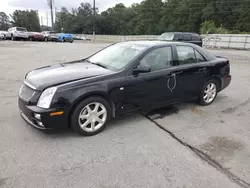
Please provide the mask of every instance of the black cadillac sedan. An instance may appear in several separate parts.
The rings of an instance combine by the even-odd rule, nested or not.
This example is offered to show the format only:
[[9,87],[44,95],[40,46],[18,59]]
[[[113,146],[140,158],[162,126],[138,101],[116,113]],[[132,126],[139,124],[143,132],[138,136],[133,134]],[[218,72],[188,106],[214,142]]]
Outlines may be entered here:
[[26,74],[24,83],[21,87],[19,93],[19,106],[23,119],[36,128],[43,130],[70,127],[75,131],[87,136],[95,135],[103,130],[110,119],[125,115],[137,111],[147,111],[185,101],[197,100],[202,105],[210,105],[215,99],[218,93],[227,87],[231,83],[230,66],[228,59],[222,57],[218,57],[206,51],[197,45],[177,42],[151,41],[137,41],[133,42],[126,42],[116,43],[107,47],[85,59],[48,66],[36,69]]

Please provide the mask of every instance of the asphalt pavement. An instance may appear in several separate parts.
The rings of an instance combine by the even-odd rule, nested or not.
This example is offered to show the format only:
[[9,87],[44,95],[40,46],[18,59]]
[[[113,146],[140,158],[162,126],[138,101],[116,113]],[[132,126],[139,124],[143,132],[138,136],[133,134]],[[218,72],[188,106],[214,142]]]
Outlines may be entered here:
[[135,114],[112,121],[103,132],[93,137],[82,137],[69,130],[50,133],[41,132],[27,125],[20,117],[17,102],[18,91],[23,81],[25,73],[30,70],[41,66],[84,58],[90,54],[99,50],[108,44],[102,43],[91,43],[77,42],[72,44],[68,43],[49,43],[0,41],[0,105],[1,109],[0,118],[0,187],[7,188],[55,188],[59,187],[86,188],[163,188],[199,188],[203,187],[210,188],[225,188],[250,187],[250,126],[250,91],[249,87],[250,79],[250,53],[246,51],[220,50],[211,50],[217,54],[228,57],[231,61],[231,69],[233,77],[231,86],[220,93],[212,106],[202,107],[193,103],[176,105],[172,107],[158,110],[145,114]]

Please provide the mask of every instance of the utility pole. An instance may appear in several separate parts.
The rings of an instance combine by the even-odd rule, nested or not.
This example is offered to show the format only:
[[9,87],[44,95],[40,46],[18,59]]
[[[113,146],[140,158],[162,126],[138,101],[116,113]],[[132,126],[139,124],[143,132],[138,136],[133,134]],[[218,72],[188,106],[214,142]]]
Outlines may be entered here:
[[53,23],[54,19],[53,21],[54,13],[53,14],[54,9],[53,6],[54,8],[54,0],[47,0],[48,6],[50,8],[51,18],[51,27],[52,25],[51,29],[53,30],[54,22]]
[[41,15],[41,24],[43,27],[43,17]]
[[46,11],[46,15],[47,25],[47,29],[49,27],[48,24],[48,13]]
[[95,0],[93,0],[93,39],[95,43],[95,31],[96,17],[96,11],[95,4]]

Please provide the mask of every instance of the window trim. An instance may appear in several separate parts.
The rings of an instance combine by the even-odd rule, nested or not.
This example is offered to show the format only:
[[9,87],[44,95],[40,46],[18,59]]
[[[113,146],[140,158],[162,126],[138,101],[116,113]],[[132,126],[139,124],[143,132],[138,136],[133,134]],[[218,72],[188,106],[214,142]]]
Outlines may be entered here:
[[[196,63],[202,63],[207,62],[207,60],[197,49],[193,48],[196,60]],[[199,53],[203,58],[205,60],[203,62],[199,62],[197,61],[197,57],[195,52]]]

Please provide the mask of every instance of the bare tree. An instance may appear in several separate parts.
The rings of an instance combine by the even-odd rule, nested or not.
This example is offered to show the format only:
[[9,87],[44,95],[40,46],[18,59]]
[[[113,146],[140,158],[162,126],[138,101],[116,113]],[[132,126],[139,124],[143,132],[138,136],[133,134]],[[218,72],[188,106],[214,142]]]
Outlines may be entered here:
[[54,29],[53,25],[54,27],[54,23],[53,20],[54,22],[53,15],[53,10],[54,4],[54,0],[47,0],[47,2],[51,12],[51,22],[52,30]]

